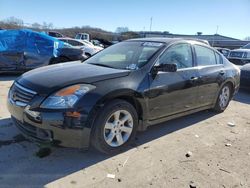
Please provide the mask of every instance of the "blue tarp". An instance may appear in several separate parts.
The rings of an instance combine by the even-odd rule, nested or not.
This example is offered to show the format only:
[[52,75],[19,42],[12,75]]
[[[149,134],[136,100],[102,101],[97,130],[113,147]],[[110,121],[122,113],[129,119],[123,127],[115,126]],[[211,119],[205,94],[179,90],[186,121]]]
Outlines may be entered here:
[[26,29],[22,29],[20,30],[0,30],[0,52],[10,51],[21,52],[29,52],[36,53],[42,55],[58,57],[58,49],[64,47],[64,42],[60,41],[57,39],[49,36],[45,34]]

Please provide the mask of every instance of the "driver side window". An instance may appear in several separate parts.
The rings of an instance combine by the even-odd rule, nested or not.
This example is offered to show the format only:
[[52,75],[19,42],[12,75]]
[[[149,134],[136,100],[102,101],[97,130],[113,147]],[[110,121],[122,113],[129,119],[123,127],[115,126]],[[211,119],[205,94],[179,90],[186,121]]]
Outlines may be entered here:
[[173,46],[172,46],[163,53],[159,58],[156,64],[176,64],[178,69],[187,68],[188,68],[193,66],[193,62],[191,46],[188,44],[178,44]]

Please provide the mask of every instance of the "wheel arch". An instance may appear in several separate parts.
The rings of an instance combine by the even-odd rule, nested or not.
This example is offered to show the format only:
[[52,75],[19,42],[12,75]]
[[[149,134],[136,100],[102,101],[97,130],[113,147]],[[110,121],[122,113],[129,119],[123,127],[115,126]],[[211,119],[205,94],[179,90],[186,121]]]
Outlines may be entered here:
[[[113,100],[114,100],[118,99],[123,100],[131,104],[135,109],[138,115],[138,118],[139,122],[143,122],[145,111],[145,105],[143,102],[143,100],[138,92],[135,91],[130,89],[121,89],[123,90],[118,90],[110,92],[105,95],[100,99],[96,102],[95,106],[92,108],[89,122],[90,124],[91,132],[91,136],[95,130],[93,126],[100,110],[104,105]],[[145,126],[141,123],[139,123],[139,125],[138,129],[140,130],[144,130],[147,129],[141,126]]]
[[214,100],[214,103],[213,104],[215,105],[217,101],[220,91],[224,85],[229,84],[230,85],[232,90],[231,93],[231,97],[232,99],[234,92],[235,94],[235,84],[233,80],[231,79],[229,79],[227,80],[221,84],[217,92],[216,96]]
[[129,89],[121,89],[123,90],[119,90],[111,92],[102,97],[97,103],[97,105],[102,107],[103,105],[104,107],[105,103],[109,102],[116,99],[120,99],[125,101],[131,104],[135,109],[137,111],[138,117],[140,120],[143,116],[143,105],[140,99],[140,94],[137,92],[133,90]]

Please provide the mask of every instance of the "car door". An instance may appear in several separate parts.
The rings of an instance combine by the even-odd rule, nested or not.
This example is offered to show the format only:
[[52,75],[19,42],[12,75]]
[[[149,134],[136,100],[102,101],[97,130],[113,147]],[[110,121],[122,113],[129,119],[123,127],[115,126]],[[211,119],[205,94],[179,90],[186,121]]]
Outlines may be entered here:
[[1,70],[10,71],[15,71],[22,70],[24,66],[24,54],[23,50],[25,46],[25,42],[26,36],[25,32],[17,30],[5,30],[0,33],[0,72]]
[[23,52],[13,51],[6,51],[4,52],[0,52],[0,72],[1,70],[8,71],[16,71],[24,69],[24,65],[23,67],[24,61],[24,54]]
[[223,62],[223,61],[220,54],[219,54],[213,50],[205,46],[198,45],[194,45],[194,49],[196,58],[196,63],[198,68],[199,78],[199,85],[198,98],[199,106],[207,106],[212,104],[216,98],[219,90],[220,89],[220,85],[226,78]]
[[158,119],[163,117],[192,109],[197,106],[196,101],[197,97],[198,87],[196,82],[198,77],[197,67],[193,67],[193,55],[191,45],[187,43],[183,43],[179,44],[176,44],[167,49],[158,59],[155,66],[162,64],[177,64],[177,72],[158,72],[154,78],[150,76],[150,88],[148,98],[149,112],[150,120]]
[[54,57],[54,44],[53,40],[50,40],[42,36],[37,34],[33,34],[27,39],[27,43],[24,56],[25,60],[25,67],[27,70],[43,66],[48,65],[51,58]]

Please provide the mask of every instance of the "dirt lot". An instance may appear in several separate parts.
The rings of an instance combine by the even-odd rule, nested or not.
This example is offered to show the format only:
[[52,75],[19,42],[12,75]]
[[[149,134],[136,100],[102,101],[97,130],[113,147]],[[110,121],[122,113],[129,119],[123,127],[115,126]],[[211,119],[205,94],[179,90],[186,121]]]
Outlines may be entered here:
[[[36,153],[39,149],[36,145],[25,140],[21,137],[19,132],[11,122],[9,113],[6,108],[6,99],[8,90],[13,81],[17,77],[11,76],[0,76],[0,187],[63,187],[67,188],[72,187],[163,187],[175,187],[179,188],[186,187],[227,187],[250,187],[250,117],[249,113],[250,107],[250,93],[241,91],[237,95],[228,108],[224,113],[218,114],[207,111],[201,112],[151,127],[145,132],[139,133],[135,144],[125,152],[118,155],[110,156],[106,156],[93,151],[81,151],[73,149],[59,148],[53,148],[52,153],[44,158],[37,157]],[[184,156],[190,151],[191,157]],[[111,173],[111,178],[106,176]]]

